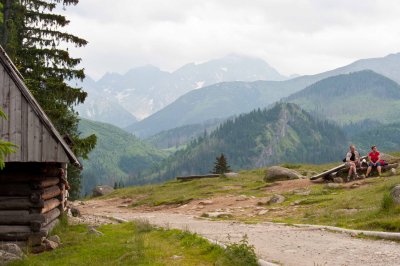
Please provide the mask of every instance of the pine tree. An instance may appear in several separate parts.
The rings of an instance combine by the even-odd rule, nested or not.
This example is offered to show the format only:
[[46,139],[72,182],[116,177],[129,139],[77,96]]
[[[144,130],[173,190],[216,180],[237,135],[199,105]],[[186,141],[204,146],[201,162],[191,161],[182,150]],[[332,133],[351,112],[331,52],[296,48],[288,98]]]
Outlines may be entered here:
[[[62,31],[63,27],[67,26],[69,22],[66,17],[55,12],[58,6],[65,7],[78,4],[79,0],[1,0],[3,21],[0,25],[0,42],[24,78],[27,85],[30,90],[58,130],[63,135],[68,135],[73,141],[73,150],[78,157],[87,158],[88,153],[93,149],[96,143],[96,136],[92,135],[81,139],[78,132],[78,117],[73,107],[83,102],[88,94],[81,89],[68,85],[75,80],[83,80],[85,76],[83,69],[77,68],[82,59],[71,57],[67,48],[68,44],[77,47],[82,47],[86,45],[87,41],[74,35]],[[71,194],[75,196],[79,194],[80,181],[78,168],[74,170],[74,166],[70,166],[69,180],[74,190]]]
[[218,157],[216,157],[216,162],[215,160],[213,172],[215,174],[223,174],[229,172],[230,172],[230,166],[229,166],[225,157],[224,154],[222,154]]

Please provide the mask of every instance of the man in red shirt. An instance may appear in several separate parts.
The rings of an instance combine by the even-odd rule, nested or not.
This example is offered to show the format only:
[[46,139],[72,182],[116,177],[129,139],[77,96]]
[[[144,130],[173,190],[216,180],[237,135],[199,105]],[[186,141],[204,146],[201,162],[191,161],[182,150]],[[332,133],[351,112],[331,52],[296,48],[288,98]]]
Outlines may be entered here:
[[369,165],[367,170],[366,177],[368,177],[373,168],[376,168],[378,172],[379,176],[381,176],[381,167],[380,158],[380,154],[375,145],[371,147],[371,151],[368,156],[369,158]]

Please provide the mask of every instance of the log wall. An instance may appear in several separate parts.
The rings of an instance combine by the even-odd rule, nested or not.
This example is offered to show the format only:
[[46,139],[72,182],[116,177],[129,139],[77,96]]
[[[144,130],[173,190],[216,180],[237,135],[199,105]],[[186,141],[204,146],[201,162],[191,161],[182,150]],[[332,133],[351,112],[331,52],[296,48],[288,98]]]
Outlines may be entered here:
[[64,180],[66,180],[66,164],[58,163],[6,163],[6,167],[0,173],[0,241],[25,241],[31,246],[40,246],[51,230],[57,224],[61,214],[65,211],[66,201],[66,193]]

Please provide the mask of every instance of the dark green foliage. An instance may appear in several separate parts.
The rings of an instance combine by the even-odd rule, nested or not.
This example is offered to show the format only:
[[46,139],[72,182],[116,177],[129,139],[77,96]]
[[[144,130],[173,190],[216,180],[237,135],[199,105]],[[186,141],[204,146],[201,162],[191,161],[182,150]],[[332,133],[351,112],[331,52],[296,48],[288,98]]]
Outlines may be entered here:
[[[2,12],[4,19],[4,23],[0,25],[0,42],[24,78],[26,84],[34,96],[61,134],[70,136],[74,143],[72,148],[77,156],[85,158],[89,152],[96,145],[96,137],[92,135],[85,138],[80,137],[77,130],[78,124],[78,117],[73,108],[78,104],[83,103],[87,95],[82,89],[70,86],[67,82],[75,79],[81,80],[85,77],[83,68],[77,68],[82,59],[70,57],[67,46],[82,47],[86,45],[87,41],[62,30],[70,23],[66,17],[57,13],[57,9],[78,4],[79,0],[31,0],[27,1],[9,0],[2,0],[3,7]],[[79,173],[73,171],[69,175],[70,182],[76,184],[75,188],[79,188]]]
[[215,157],[222,153],[228,157],[233,170],[257,168],[275,164],[288,163],[321,163],[340,160],[347,148],[346,138],[340,128],[328,122],[317,120],[294,104],[279,103],[270,109],[255,110],[250,113],[241,115],[224,123],[209,135],[200,137],[188,144],[186,148],[178,151],[163,162],[163,166],[153,173],[153,178],[164,179],[169,179],[179,175],[200,174],[208,173]]
[[229,166],[225,157],[224,154],[219,155],[221,156],[216,157],[216,160],[214,164],[213,173],[216,174],[223,174],[229,172],[230,172],[230,166]]
[[98,138],[98,142],[95,149],[89,154],[88,159],[83,161],[84,167],[82,174],[82,194],[90,192],[95,185],[106,184],[112,186],[116,184],[118,188],[127,185],[142,184],[148,182],[144,177],[144,171],[157,165],[160,161],[166,157],[166,154],[156,149],[150,145],[140,140],[133,135],[117,127],[108,124],[82,119],[79,125],[79,129],[83,136],[96,134]]
[[385,193],[383,196],[382,202],[381,205],[381,211],[386,212],[392,211],[395,206],[394,200],[390,194],[391,193]]
[[245,266],[255,266],[259,265],[258,262],[254,246],[248,244],[248,240],[246,235],[242,240],[238,243],[229,244],[226,248],[224,252],[224,256],[218,261],[217,265],[224,265]]

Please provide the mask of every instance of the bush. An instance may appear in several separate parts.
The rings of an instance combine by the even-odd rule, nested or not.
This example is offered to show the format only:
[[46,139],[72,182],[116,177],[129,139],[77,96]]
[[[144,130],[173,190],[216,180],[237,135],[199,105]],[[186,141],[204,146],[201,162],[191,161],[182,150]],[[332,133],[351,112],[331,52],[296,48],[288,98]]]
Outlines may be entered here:
[[385,193],[382,200],[381,207],[381,211],[388,212],[394,209],[395,205],[393,198],[391,197],[390,193]]
[[227,246],[224,252],[224,256],[217,263],[217,265],[221,265],[242,266],[254,266],[258,265],[257,257],[254,250],[254,246],[248,244],[247,235],[238,243],[234,243]]

